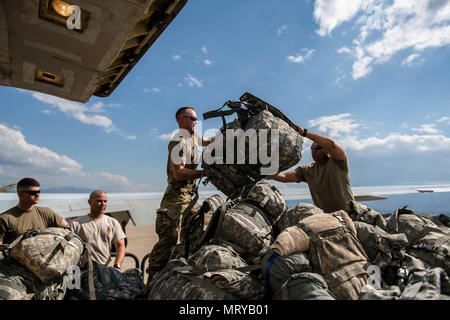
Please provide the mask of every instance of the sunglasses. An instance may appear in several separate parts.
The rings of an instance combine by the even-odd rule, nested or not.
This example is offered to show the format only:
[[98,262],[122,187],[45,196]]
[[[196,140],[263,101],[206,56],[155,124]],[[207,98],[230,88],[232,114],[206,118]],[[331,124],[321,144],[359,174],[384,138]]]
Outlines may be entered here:
[[320,146],[312,146],[311,149],[313,151],[317,151],[322,149],[322,147]]
[[30,194],[28,195],[37,196],[35,195],[40,194],[41,191],[40,190],[36,190],[32,191],[33,190],[28,190],[26,191],[20,191],[22,192]]
[[196,121],[199,119],[195,116],[184,116],[184,118],[188,118],[192,120],[192,121]]

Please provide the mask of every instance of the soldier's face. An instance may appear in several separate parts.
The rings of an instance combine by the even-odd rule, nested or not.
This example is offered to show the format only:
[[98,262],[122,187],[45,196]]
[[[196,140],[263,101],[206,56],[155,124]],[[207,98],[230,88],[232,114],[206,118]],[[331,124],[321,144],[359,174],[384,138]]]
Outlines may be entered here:
[[40,187],[38,186],[28,186],[30,187],[25,187],[18,192],[19,200],[23,205],[29,206],[34,205],[39,203],[40,195]]
[[193,119],[197,119],[197,116],[195,111],[191,109],[187,109],[181,117],[180,122],[180,127],[187,130],[188,131],[192,134],[195,132],[195,126],[198,122],[197,120],[193,120]]
[[328,158],[328,151],[314,142],[311,147],[311,151],[313,160],[317,162]]
[[107,205],[107,198],[106,194],[102,193],[98,194],[96,194],[93,198],[88,200],[91,209],[91,213],[97,215],[103,214],[106,209]]

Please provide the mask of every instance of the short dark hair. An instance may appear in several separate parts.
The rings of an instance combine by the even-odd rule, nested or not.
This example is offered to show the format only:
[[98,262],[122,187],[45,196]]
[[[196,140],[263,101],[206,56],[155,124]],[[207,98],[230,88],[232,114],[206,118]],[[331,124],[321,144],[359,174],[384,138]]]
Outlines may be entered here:
[[196,110],[192,107],[188,106],[184,106],[184,107],[179,108],[176,113],[176,119],[178,119],[178,118],[181,114],[185,112],[185,110],[191,109],[195,111]]
[[21,179],[19,182],[18,182],[16,187],[17,191],[20,191],[20,189],[32,186],[40,186],[39,182],[36,180],[32,178],[27,178],[29,177]]

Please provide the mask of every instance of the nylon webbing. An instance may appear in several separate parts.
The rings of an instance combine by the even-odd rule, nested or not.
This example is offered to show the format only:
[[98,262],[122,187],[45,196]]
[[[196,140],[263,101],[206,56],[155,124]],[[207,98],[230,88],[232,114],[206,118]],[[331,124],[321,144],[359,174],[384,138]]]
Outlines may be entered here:
[[269,259],[266,266],[265,273],[265,278],[267,285],[270,285],[270,269],[272,265],[276,258],[277,259],[280,255],[278,253],[274,253]]

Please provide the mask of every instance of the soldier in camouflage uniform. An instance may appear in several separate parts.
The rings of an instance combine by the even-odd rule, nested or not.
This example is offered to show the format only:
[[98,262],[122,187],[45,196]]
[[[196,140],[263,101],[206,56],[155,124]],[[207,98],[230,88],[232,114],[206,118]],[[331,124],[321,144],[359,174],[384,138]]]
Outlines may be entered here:
[[189,215],[182,221],[181,213],[188,207],[191,201],[195,196],[194,188],[197,185],[195,180],[205,175],[204,170],[197,170],[198,162],[198,146],[200,141],[203,147],[208,145],[215,139],[202,137],[195,133],[195,127],[198,118],[193,107],[181,107],[176,114],[176,119],[180,129],[178,133],[172,137],[168,147],[169,152],[167,166],[168,185],[157,213],[156,224],[156,231],[159,237],[159,240],[152,249],[149,260],[149,265],[147,269],[149,283],[154,275],[165,266],[177,242],[183,243],[184,239],[184,226],[188,224],[192,216],[199,208],[198,203],[193,207]]

